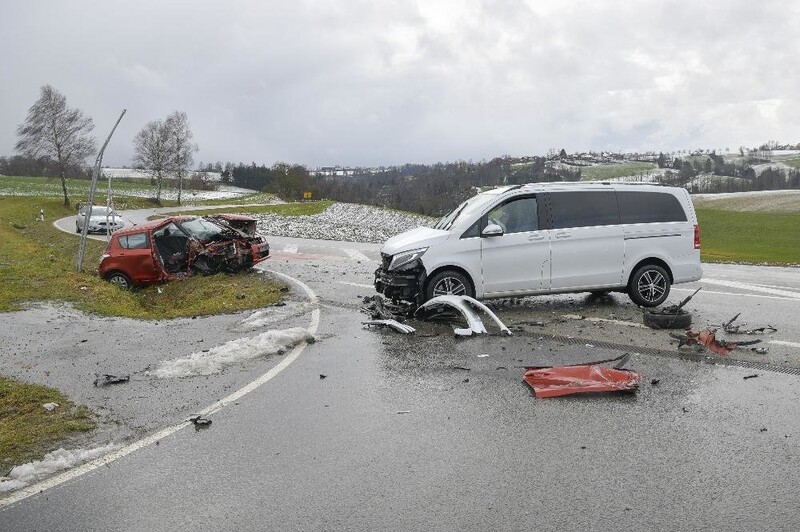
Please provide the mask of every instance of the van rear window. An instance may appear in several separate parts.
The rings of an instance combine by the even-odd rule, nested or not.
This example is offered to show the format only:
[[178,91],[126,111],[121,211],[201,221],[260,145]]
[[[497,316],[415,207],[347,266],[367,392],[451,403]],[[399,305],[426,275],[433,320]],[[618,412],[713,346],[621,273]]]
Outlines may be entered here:
[[665,222],[686,221],[687,217],[678,199],[670,193],[648,192],[625,191],[616,193],[619,203],[621,223],[650,223]]
[[616,197],[614,191],[576,191],[574,192],[557,192],[550,195],[553,223],[553,229],[577,227],[612,225],[619,224],[620,220]]

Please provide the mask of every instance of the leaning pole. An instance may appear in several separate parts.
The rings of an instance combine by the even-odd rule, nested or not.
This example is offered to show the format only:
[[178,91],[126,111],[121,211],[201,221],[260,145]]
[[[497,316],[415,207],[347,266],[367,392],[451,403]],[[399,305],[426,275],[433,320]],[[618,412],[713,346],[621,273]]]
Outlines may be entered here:
[[80,243],[76,262],[77,272],[81,272],[82,268],[89,223],[91,217],[93,206],[95,192],[102,162],[103,154],[116,128],[126,112],[124,108],[105,141],[97,156],[92,176],[88,199],[88,203],[85,216],[85,222],[82,229]]

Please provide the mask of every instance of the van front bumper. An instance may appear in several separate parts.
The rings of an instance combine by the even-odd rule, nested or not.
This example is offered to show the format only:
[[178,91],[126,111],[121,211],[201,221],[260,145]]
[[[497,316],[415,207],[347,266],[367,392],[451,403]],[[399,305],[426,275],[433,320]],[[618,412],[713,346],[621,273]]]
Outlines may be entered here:
[[401,271],[387,271],[383,267],[379,268],[375,271],[374,285],[377,291],[386,297],[393,300],[402,300],[417,303],[423,300],[426,274],[424,268],[418,263],[416,266],[410,269],[405,269]]

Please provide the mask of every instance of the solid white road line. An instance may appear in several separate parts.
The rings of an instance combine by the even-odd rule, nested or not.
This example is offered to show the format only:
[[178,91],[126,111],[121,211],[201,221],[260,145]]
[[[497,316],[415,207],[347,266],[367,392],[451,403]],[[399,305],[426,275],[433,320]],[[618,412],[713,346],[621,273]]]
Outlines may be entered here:
[[[796,301],[796,298],[788,297],[770,296],[758,294],[739,293],[723,292],[703,289],[702,293],[707,294],[724,295],[728,296],[757,298],[790,301]],[[694,292],[696,289],[677,288],[673,287],[671,291],[685,292],[690,293]]]
[[288,253],[297,254],[298,252],[298,246],[296,245],[286,245],[281,251]]
[[768,343],[778,345],[792,347],[796,348],[800,348],[800,343],[794,342],[785,341],[773,340],[769,340]]
[[800,293],[791,291],[765,287],[757,285],[735,281],[731,281],[719,279],[710,279],[704,278],[699,282],[710,284],[753,291],[787,298],[800,299]]
[[[132,443],[113,452],[45,480],[13,492],[7,497],[0,500],[0,509],[9,506],[22,500],[72,480],[113,462],[175,433],[191,424],[188,420],[163,429],[156,433]],[[276,376],[298,358],[308,344],[303,342],[298,345],[276,365],[266,373],[238,390],[198,412],[203,417],[217,412],[229,404],[236,401]],[[300,286],[304,291],[313,305],[318,304],[318,299],[315,293],[306,285],[300,281],[282,273],[269,270],[265,270]],[[314,308],[308,329],[311,334],[315,334],[320,322],[320,308]]]

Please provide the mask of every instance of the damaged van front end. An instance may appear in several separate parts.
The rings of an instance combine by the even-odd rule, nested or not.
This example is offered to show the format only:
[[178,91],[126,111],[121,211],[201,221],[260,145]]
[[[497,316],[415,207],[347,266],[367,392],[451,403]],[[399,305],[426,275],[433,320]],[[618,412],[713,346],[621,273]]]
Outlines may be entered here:
[[390,299],[421,303],[420,299],[424,291],[426,272],[421,259],[427,248],[421,248],[392,255],[381,252],[381,266],[375,272],[374,284],[377,291]]
[[450,231],[427,227],[418,227],[388,239],[381,250],[381,265],[375,272],[374,284],[377,291],[389,299],[397,301],[406,301],[418,304],[424,302],[425,287],[432,262],[428,258],[435,261],[436,249],[443,243],[449,239],[451,235]]

